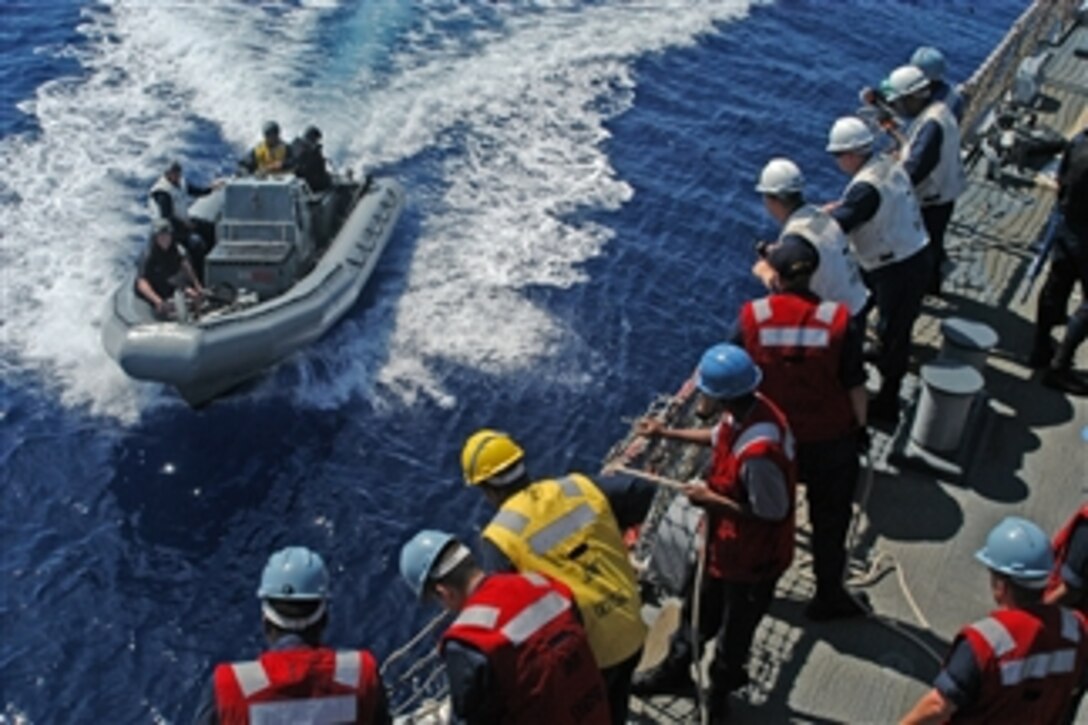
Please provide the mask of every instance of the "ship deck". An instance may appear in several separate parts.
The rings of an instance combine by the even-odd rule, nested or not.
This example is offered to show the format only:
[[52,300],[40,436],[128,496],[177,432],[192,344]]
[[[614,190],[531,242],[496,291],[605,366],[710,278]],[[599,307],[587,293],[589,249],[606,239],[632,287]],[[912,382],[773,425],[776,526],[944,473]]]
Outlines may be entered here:
[[[972,418],[962,451],[948,472],[932,468],[903,450],[910,419],[907,415],[898,432],[875,431],[871,489],[857,520],[859,534],[850,565],[879,617],[812,624],[802,611],[813,590],[804,501],[797,502],[800,526],[796,563],[780,582],[775,602],[757,633],[750,663],[751,684],[733,695],[733,722],[896,722],[929,687],[957,630],[992,609],[986,571],[972,559],[990,528],[1007,515],[1021,515],[1054,532],[1088,491],[1088,403],[1044,387],[1027,362],[1034,326],[1035,302],[1042,277],[1026,303],[1021,302],[1022,285],[1055,198],[1043,174],[1008,172],[996,181],[986,178],[981,154],[969,165],[970,186],[959,202],[946,242],[953,264],[942,298],[927,297],[923,315],[915,327],[911,398],[918,399],[918,366],[936,357],[941,347],[940,321],[956,316],[985,323],[1001,338],[987,361],[984,399]],[[1088,123],[1088,26],[1074,28],[1052,52],[1037,108],[1039,121],[1068,137]],[[662,696],[633,700],[632,722],[697,722],[694,701]],[[668,626],[657,626],[650,637],[644,665],[662,656]],[[1081,349],[1076,367],[1084,370],[1086,351]],[[1088,723],[1088,704],[1083,704],[1079,716]]]

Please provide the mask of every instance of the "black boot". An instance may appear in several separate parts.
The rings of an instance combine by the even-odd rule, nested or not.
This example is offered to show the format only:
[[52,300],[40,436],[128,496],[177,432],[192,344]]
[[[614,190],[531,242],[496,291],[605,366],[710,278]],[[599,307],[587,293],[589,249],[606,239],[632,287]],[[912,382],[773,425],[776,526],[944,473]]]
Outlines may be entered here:
[[1051,368],[1047,369],[1042,378],[1043,385],[1074,396],[1088,396],[1088,380],[1069,368]]
[[706,702],[707,712],[710,725],[717,725],[727,722],[731,713],[731,708],[729,700],[729,692],[722,687],[712,686],[707,693]]
[[855,617],[862,617],[870,614],[868,596],[860,592],[852,595],[842,588],[838,591],[828,594],[818,593],[806,607],[804,611],[806,618],[815,622]]
[[900,402],[897,390],[889,393],[886,387],[868,403],[868,419],[875,424],[881,424],[894,426],[898,423],[900,411]]

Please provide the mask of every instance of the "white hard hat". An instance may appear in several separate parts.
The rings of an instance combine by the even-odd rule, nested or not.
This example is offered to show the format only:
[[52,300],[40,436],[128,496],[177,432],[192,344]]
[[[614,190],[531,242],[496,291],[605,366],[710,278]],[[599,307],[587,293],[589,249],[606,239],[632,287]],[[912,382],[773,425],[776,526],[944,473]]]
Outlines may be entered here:
[[860,119],[854,116],[846,116],[836,120],[830,129],[828,143],[826,148],[827,152],[836,153],[850,151],[863,151],[869,149],[874,142],[873,134],[867,125]]
[[781,157],[773,159],[766,164],[761,173],[755,191],[765,194],[777,195],[791,193],[800,193],[804,187],[804,178],[798,166],[789,159]]
[[913,65],[905,65],[897,68],[891,73],[888,79],[889,90],[886,96],[889,103],[903,97],[912,95],[929,87],[930,82],[923,70]]

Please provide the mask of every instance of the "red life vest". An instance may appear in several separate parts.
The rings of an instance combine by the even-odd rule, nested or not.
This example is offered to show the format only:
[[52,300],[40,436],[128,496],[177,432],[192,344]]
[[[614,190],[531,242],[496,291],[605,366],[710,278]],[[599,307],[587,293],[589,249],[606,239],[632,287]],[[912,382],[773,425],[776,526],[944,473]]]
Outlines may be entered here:
[[733,581],[758,581],[777,577],[788,568],[792,560],[794,545],[794,514],[793,505],[796,484],[795,445],[784,415],[771,401],[757,393],[757,402],[744,421],[738,422],[727,416],[720,422],[707,483],[712,490],[734,501],[746,502],[748,498],[739,475],[745,461],[757,458],[769,459],[780,467],[786,480],[789,511],[782,521],[769,521],[714,511],[708,518],[709,526],[707,569],[712,577]]
[[574,724],[604,725],[610,722],[606,689],[584,631],[575,616],[571,590],[561,583],[536,573],[520,574],[495,574],[488,576],[470,596],[457,618],[443,636],[440,647],[452,639],[469,645],[486,656],[498,685],[495,696],[503,702],[503,723],[535,725]]
[[[1055,556],[1055,561],[1053,569],[1047,583],[1047,593],[1055,590],[1062,582],[1061,570],[1068,555],[1069,548],[1073,533],[1080,525],[1088,525],[1088,503],[1084,503],[1079,509],[1055,536],[1052,543]],[[1088,592],[1081,592],[1080,600],[1072,604],[1082,613],[1088,615]]]
[[368,651],[336,651],[326,648],[300,647],[263,653],[257,661],[218,665],[214,673],[214,686],[219,722],[223,725],[246,725],[255,719],[274,717],[276,722],[339,723],[373,723],[381,685],[375,660]]
[[975,704],[956,713],[950,720],[954,723],[1057,723],[1071,704],[1071,696],[1079,682],[1088,656],[1088,624],[1082,615],[1071,609],[1048,605],[1027,609],[1004,609],[993,612],[990,616],[963,629],[960,634],[970,646],[981,674],[980,688]]
[[739,314],[744,346],[764,373],[760,391],[778,405],[785,414],[798,441],[804,443],[837,439],[847,435],[858,426],[849,397],[839,378],[841,355],[850,315],[846,305],[830,301],[821,302],[814,294],[785,293],[773,295],[746,303]]

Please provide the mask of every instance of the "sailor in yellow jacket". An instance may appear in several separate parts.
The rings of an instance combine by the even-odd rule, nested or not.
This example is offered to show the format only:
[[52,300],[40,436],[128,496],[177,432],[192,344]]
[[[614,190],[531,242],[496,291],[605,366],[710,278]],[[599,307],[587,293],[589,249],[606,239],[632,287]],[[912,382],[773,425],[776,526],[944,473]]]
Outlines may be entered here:
[[523,448],[504,432],[483,428],[468,438],[461,453],[462,469],[466,483],[480,490],[498,510],[484,530],[482,552],[485,566],[492,571],[541,572],[562,582],[571,588],[583,618],[589,643],[607,685],[613,723],[626,723],[631,678],[640,656],[647,628],[641,619],[639,587],[620,529],[643,521],[653,496],[652,486],[627,478],[609,477],[598,484],[583,474],[571,473],[556,479],[530,480],[525,467]]
[[240,171],[260,175],[284,173],[291,170],[293,165],[289,147],[282,141],[279,124],[274,121],[265,122],[262,130],[263,138],[239,163]]

